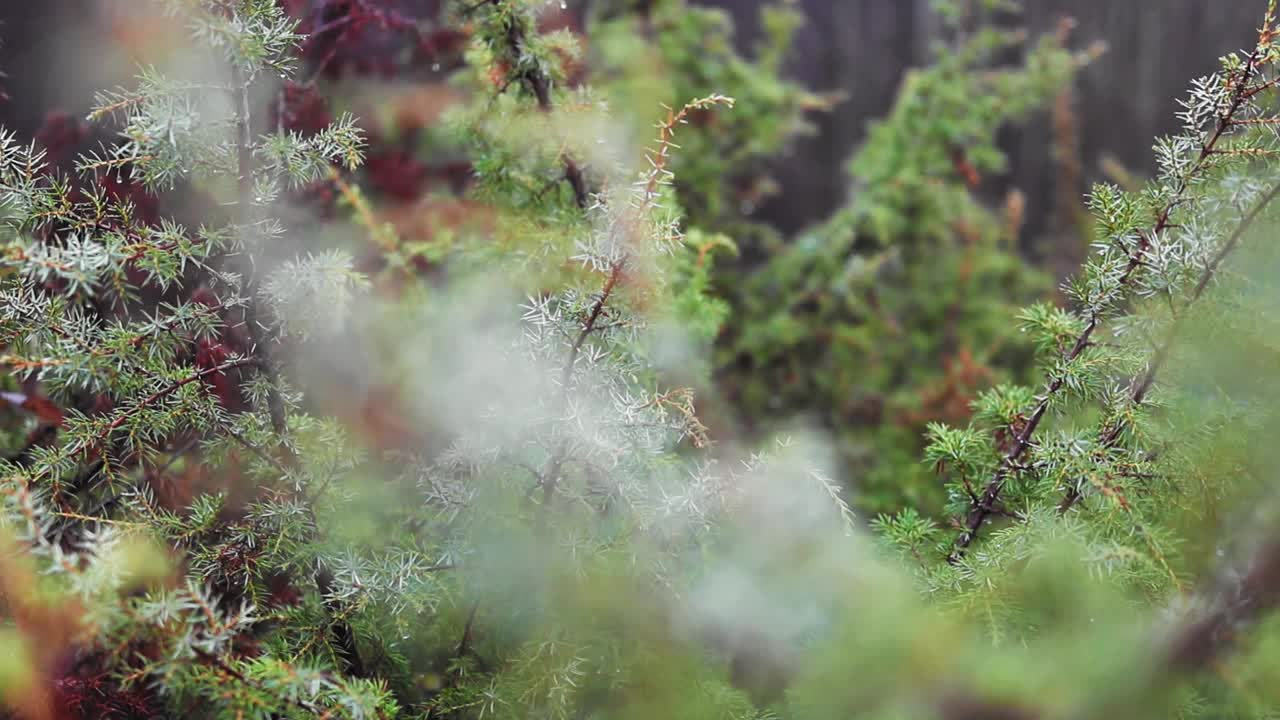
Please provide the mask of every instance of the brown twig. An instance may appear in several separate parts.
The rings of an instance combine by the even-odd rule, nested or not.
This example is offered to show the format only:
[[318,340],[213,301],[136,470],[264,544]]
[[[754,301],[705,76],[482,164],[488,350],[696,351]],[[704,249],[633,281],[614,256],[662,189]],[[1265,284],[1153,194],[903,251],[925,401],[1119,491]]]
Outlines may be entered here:
[[233,359],[213,367],[207,368],[172,383],[150,395],[121,413],[99,432],[96,443],[90,446],[99,446],[109,437],[110,433],[125,424],[133,413],[150,405],[172,394],[187,385],[196,382],[225,371],[250,365],[255,365],[258,361],[254,358],[246,357]]
[[479,601],[475,601],[472,605],[464,625],[463,633],[455,652],[455,659],[460,661],[469,654],[472,642],[475,622],[479,607]]

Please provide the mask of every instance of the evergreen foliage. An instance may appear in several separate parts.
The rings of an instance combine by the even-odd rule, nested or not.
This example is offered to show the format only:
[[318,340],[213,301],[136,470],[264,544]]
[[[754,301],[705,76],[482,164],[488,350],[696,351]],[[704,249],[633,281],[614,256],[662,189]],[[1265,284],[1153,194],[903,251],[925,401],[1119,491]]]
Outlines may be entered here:
[[[1017,243],[1025,209],[1021,196],[1013,191],[1001,211],[992,211],[982,196],[984,179],[1003,170],[1006,158],[996,143],[999,130],[1048,104],[1092,55],[1068,50],[1060,34],[1049,34],[1026,49],[1023,32],[996,28],[983,4],[942,2],[952,39],[936,48],[932,64],[907,74],[890,115],[871,126],[866,140],[849,164],[854,187],[849,203],[827,222],[806,232],[749,276],[734,294],[735,314],[721,346],[721,375],[731,397],[746,417],[780,420],[799,414],[836,434],[841,455],[859,486],[859,502],[870,511],[913,505],[935,511],[942,501],[920,460],[922,430],[929,421],[962,421],[975,394],[991,384],[1023,378],[1031,359],[1029,346],[1008,320],[1020,305],[1045,295],[1048,280],[1020,256]],[[1018,64],[1006,66],[997,61],[1015,49],[1023,52]]]
[[783,64],[805,19],[791,1],[760,2],[759,21],[762,36],[750,58],[736,52],[732,21],[723,10],[693,5],[683,0],[658,0],[647,4],[643,13],[608,12],[608,2],[590,18],[585,31],[591,42],[591,54],[586,60],[592,84],[608,94],[612,105],[636,112],[668,97],[701,97],[728,87],[749,113],[697,114],[674,163],[678,196],[692,227],[724,235],[745,250],[757,252],[780,243],[776,232],[752,218],[757,206],[776,190],[768,164],[784,153],[796,138],[811,131],[806,116],[829,108],[837,98],[808,91],[783,77]]
[[[1276,713],[1274,608],[1280,596],[1272,435],[1276,250],[1263,241],[1276,212],[1278,22],[1270,0],[1255,47],[1191,86],[1179,134],[1155,144],[1161,173],[1135,194],[1100,185],[1088,197],[1096,222],[1095,254],[1066,290],[1067,307],[1038,303],[1016,314],[1041,383],[1028,385],[1019,359],[950,424],[929,423],[920,468],[941,475],[945,499],[873,478],[848,499],[818,438],[772,441],[761,452],[735,447],[699,421],[692,391],[730,306],[714,298],[709,233],[748,227],[721,182],[782,146],[800,96],[775,84],[779,44],[752,63],[724,54],[701,79],[688,65],[674,76],[679,89],[763,73],[738,101],[711,89],[658,110],[641,150],[601,87],[568,81],[581,50],[572,35],[539,28],[542,0],[467,0],[448,10],[467,35],[456,104],[442,122],[474,168],[467,199],[481,216],[429,250],[444,277],[426,278],[412,258],[423,252],[383,224],[355,181],[368,141],[350,116],[297,129],[278,102],[307,47],[295,19],[275,0],[169,0],[201,57],[180,76],[148,67],[133,86],[103,94],[91,117],[119,134],[63,175],[36,144],[0,137],[0,346],[5,408],[0,466],[0,698],[16,717],[379,718],[836,718],[1265,717]],[[887,358],[985,351],[1011,337],[1012,301],[1037,287],[965,177],[998,169],[994,130],[1060,89],[1083,58],[1047,41],[1014,70],[981,71],[1006,35],[972,32],[907,83],[898,106],[853,163],[865,186],[846,210],[765,268],[731,308],[748,308],[737,339],[759,354],[827,349],[814,326],[849,343],[811,383],[843,401],[856,386],[915,393],[913,375],[876,374],[871,343],[888,331]],[[387,376],[407,417],[425,426],[390,451],[362,435],[386,429],[329,417],[306,371],[314,356]],[[664,53],[690,47],[705,16],[659,1],[600,21],[672,32]],[[191,188],[214,198],[194,224],[147,216],[120,187],[137,183],[167,199]],[[336,187],[354,223],[297,227],[291,196]],[[798,285],[822,323],[796,328],[777,315]],[[708,126],[758,140],[750,150],[699,160],[723,142]],[[915,495],[920,503],[862,524],[852,507],[900,506]],[[343,246],[343,231],[380,258],[371,271]],[[767,107],[768,121],[712,120],[753,110],[743,97]],[[705,230],[683,220],[686,200]]]

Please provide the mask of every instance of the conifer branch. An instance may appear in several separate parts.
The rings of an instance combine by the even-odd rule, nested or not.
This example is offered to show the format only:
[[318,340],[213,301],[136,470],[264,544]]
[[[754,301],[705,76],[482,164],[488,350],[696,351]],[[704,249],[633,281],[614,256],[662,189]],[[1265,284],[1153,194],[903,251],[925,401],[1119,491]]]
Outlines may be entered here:
[[[551,94],[552,79],[534,63],[526,63],[521,60],[529,55],[527,29],[518,15],[513,13],[505,29],[506,52],[512,68],[521,68],[516,79],[525,84],[534,96],[539,110],[545,114],[550,114],[553,109]],[[579,209],[585,210],[589,207],[590,195],[582,169],[567,151],[562,151],[563,179],[568,182],[574,195],[575,202]],[[487,1],[497,8],[503,0],[482,0],[481,5]]]
[[334,592],[335,577],[330,569],[322,563],[317,566],[314,578],[324,606],[330,617],[329,630],[334,649],[342,664],[342,668],[345,673],[358,678],[368,678],[373,677],[362,660],[356,641],[355,633],[346,618],[348,612]]
[[[285,462],[271,462],[272,467],[295,466],[298,460],[286,444],[287,420],[276,367],[271,346],[263,334],[263,326],[260,321],[252,263],[241,261],[240,268],[245,288],[244,324],[251,340],[252,350],[267,386],[267,400],[269,417]],[[253,224],[253,182],[255,169],[250,100],[251,81],[239,67],[233,67],[236,108],[235,126],[236,134],[238,221],[242,233]],[[313,576],[316,587],[331,618],[330,632],[335,643],[335,649],[347,673],[357,678],[368,678],[370,674],[361,659],[352,628],[345,618],[342,602],[333,594],[334,574],[323,563],[319,563]],[[236,433],[233,438],[257,454],[263,452]]]
[[[268,412],[284,461],[270,463],[274,467],[297,465],[298,459],[286,443],[287,419],[271,345],[263,333],[255,290],[257,283],[251,262],[242,261],[239,265],[245,290],[244,324],[251,340],[252,352],[257,359],[261,374],[266,383]],[[253,188],[255,168],[250,99],[251,81],[238,66],[233,68],[234,89],[236,104],[237,208],[240,231],[245,232],[253,223]],[[346,620],[342,602],[333,593],[334,575],[324,563],[319,562],[313,575],[316,587],[331,618],[330,631],[345,672],[357,678],[366,678],[371,676],[361,659],[352,628]],[[236,433],[233,438],[257,453],[262,452]],[[242,253],[248,253],[247,242],[242,241]]]
[[[560,378],[561,388],[560,412],[562,415],[569,404],[572,378],[583,345],[595,331],[599,320],[606,306],[622,278],[625,259],[619,259],[611,268],[604,285],[598,294],[579,333],[570,347]],[[557,490],[559,477],[569,452],[570,442],[568,438],[563,438],[548,460],[545,468],[538,477],[542,487],[542,512],[544,516],[554,499]]]
[[[657,126],[658,131],[657,146],[645,155],[649,166],[643,173],[639,184],[636,202],[620,210],[622,215],[610,230],[623,236],[617,239],[622,251],[608,263],[606,279],[571,346],[561,373],[560,414],[568,407],[573,374],[582,348],[595,331],[609,301],[624,279],[632,248],[637,239],[633,237],[641,227],[646,215],[657,207],[659,191],[669,182],[672,174],[668,168],[677,128],[687,122],[689,114],[695,110],[721,105],[733,107],[734,99],[716,94],[687,102],[678,112],[668,107],[666,117]],[[569,438],[563,438],[553,452],[539,478],[543,491],[543,513],[554,498],[560,474],[569,451]]]
[[204,369],[171,383],[135,404],[130,406],[123,412],[119,414],[98,433],[96,446],[100,446],[109,436],[112,431],[118,429],[130,420],[134,414],[165,398],[189,384],[203,380],[220,373],[233,369],[258,364],[258,359],[247,357],[233,359],[216,366]]
[[[1280,184],[1277,184],[1264,194],[1250,209],[1227,240],[1220,245],[1202,272],[1190,295],[1183,306],[1183,311],[1199,300],[1214,279],[1222,263],[1236,249],[1243,238],[1270,204],[1280,195]],[[1171,350],[1177,334],[1178,325],[1175,317],[1173,327],[1150,359],[1144,372],[1130,384],[1128,403],[1130,409],[1134,410],[1142,406]],[[1098,449],[1102,454],[1108,452],[1117,446],[1126,428],[1125,419],[1117,417],[1100,435],[1097,444]],[[1083,494],[1079,481],[1071,484],[1058,506],[1059,513],[1067,513],[1082,498]]]
[[[95,451],[104,450],[112,433],[124,426],[135,417],[137,413],[157,403],[186,386],[206,379],[229,370],[257,364],[257,360],[249,357],[231,359],[216,366],[201,370],[169,383],[136,403],[126,407],[87,441],[75,444],[70,451],[72,456],[89,455]],[[30,480],[34,481],[42,479],[54,470],[53,466],[43,465]],[[105,462],[104,458],[96,462],[88,474],[90,478],[99,471]]]
[[[1032,411],[1020,428],[1015,425],[1008,429],[1014,441],[1001,458],[978,502],[971,504],[964,521],[962,530],[947,557],[948,563],[957,564],[967,549],[977,538],[986,521],[995,513],[1002,491],[1014,468],[1032,445],[1036,431],[1044,419],[1053,400],[1067,383],[1066,371],[1090,346],[1093,336],[1103,323],[1106,307],[1097,303],[1089,312],[1084,328],[1064,355],[1059,368],[1048,376],[1046,385]],[[1193,180],[1204,171],[1218,144],[1247,100],[1250,83],[1260,69],[1262,46],[1261,40],[1231,82],[1231,98],[1227,107],[1220,113],[1212,133],[1202,142],[1199,154],[1189,169],[1181,176],[1150,229],[1139,232],[1137,247],[1128,253],[1128,261],[1116,280],[1117,287],[1126,288],[1145,262],[1144,258],[1157,237],[1169,229],[1175,210],[1186,202],[1188,190]]]

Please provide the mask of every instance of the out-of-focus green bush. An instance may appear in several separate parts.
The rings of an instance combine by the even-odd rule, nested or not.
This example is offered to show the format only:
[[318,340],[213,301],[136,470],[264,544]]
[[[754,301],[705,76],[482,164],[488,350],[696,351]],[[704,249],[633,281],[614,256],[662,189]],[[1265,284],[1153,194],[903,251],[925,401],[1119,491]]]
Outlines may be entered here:
[[[997,208],[981,195],[986,179],[1004,170],[1005,157],[996,144],[1000,129],[1040,111],[1069,84],[1088,55],[1064,48],[1062,35],[1048,35],[1029,45],[1020,31],[999,29],[983,21],[986,11],[942,2],[951,39],[938,45],[930,64],[907,74],[890,115],[871,126],[867,139],[849,164],[854,189],[847,206],[830,219],[805,232],[738,283],[728,285],[734,311],[719,350],[720,380],[746,421],[768,430],[797,416],[832,433],[855,488],[858,506],[875,512],[909,505],[937,512],[943,497],[932,470],[920,462],[925,425],[932,421],[963,421],[978,391],[1004,381],[1027,379],[1032,357],[1030,343],[1009,319],[1023,303],[1046,296],[1050,279],[1030,265],[1018,251],[1018,236],[1026,207],[1016,190]],[[1014,65],[999,62],[1012,52],[1022,56]]]

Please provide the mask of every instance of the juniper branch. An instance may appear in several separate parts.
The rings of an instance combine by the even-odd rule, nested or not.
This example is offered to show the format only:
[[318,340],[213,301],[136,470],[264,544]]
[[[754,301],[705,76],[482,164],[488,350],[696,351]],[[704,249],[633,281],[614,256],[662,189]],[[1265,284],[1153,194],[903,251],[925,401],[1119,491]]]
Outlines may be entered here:
[[[256,364],[256,359],[248,357],[232,359],[215,366],[201,370],[171,382],[135,404],[126,407],[100,429],[89,441],[76,444],[72,449],[73,455],[86,455],[103,448],[113,432],[124,426],[137,412],[162,400],[188,385],[232,369]],[[43,465],[31,480],[38,480],[54,470],[53,465]]]
[[231,679],[247,687],[267,695],[273,696],[283,704],[288,705],[318,718],[330,717],[332,713],[323,711],[318,707],[308,701],[288,695],[270,691],[261,684],[253,681],[220,657],[197,647],[192,647],[193,652],[198,660]]
[[[526,85],[533,94],[540,112],[548,114],[552,111],[551,91],[552,79],[535,65],[521,69],[518,79]],[[582,169],[567,151],[562,151],[563,179],[568,182],[574,194],[575,202],[579,208],[585,210],[589,204],[589,191]],[[505,36],[507,50],[513,67],[519,67],[521,58],[527,54],[528,40],[525,29],[517,18],[513,17],[511,22],[507,24]],[[496,7],[501,0],[487,0]]]
[[259,360],[249,357],[233,359],[212,367],[204,369],[172,383],[150,395],[120,414],[107,425],[98,435],[96,444],[100,446],[112,432],[125,424],[130,419],[131,414],[151,405],[176,392],[186,385],[203,380],[217,374],[233,369],[257,364]]
[[[1192,292],[1183,306],[1184,311],[1200,299],[1215,277],[1221,265],[1230,254],[1236,250],[1243,238],[1265,210],[1280,194],[1280,184],[1277,184],[1257,201],[1246,214],[1228,239],[1220,246],[1202,272]],[[1178,326],[1176,322],[1168,335],[1155,351],[1144,372],[1131,385],[1128,401],[1130,409],[1136,409],[1142,406],[1171,350],[1177,334]],[[1126,428],[1123,418],[1117,418],[1099,435],[1098,448],[1102,451],[1110,451],[1116,447]],[[1080,482],[1071,484],[1058,506],[1059,513],[1067,513],[1082,497]]]
[[[1137,247],[1128,254],[1128,261],[1117,279],[1118,287],[1127,287],[1144,263],[1144,256],[1151,249],[1154,239],[1170,227],[1174,211],[1185,202],[1191,182],[1205,170],[1219,143],[1248,98],[1249,85],[1260,68],[1261,48],[1260,42],[1249,55],[1234,79],[1231,101],[1218,118],[1213,133],[1202,142],[1198,157],[1187,172],[1183,174],[1149,230],[1140,232]],[[1022,428],[1009,427],[1015,441],[1001,458],[978,502],[971,504],[964,522],[964,526],[946,559],[951,564],[958,563],[995,510],[1005,484],[1019,461],[1032,445],[1035,434],[1048,411],[1050,404],[1066,384],[1065,368],[1049,374],[1045,388]],[[1062,360],[1062,368],[1068,367],[1078,359],[1090,345],[1093,336],[1104,322],[1105,308],[1099,304],[1089,310],[1088,322]]]
[[[597,323],[604,312],[607,304],[622,278],[625,259],[617,262],[613,265],[604,285],[591,308],[579,333],[571,346],[561,374],[561,385],[562,393],[560,402],[561,412],[568,405],[573,374],[582,348],[589,336],[597,330]],[[556,450],[548,460],[546,467],[539,476],[543,491],[543,512],[545,513],[556,493],[558,480],[569,450],[569,442],[567,438],[561,440]]]
[[[668,165],[677,127],[687,122],[688,116],[692,111],[718,105],[732,106],[734,101],[718,94],[690,101],[677,111],[668,107],[665,119],[657,125],[659,131],[657,145],[646,157],[649,165],[639,189],[639,202],[622,210],[624,216],[616,223],[614,232],[631,235],[639,228],[644,214],[654,209],[661,186],[666,183],[670,175]],[[572,377],[582,348],[591,335],[599,329],[599,322],[610,299],[623,281],[630,254],[625,250],[608,264],[606,279],[569,350],[561,375],[561,410],[568,406]],[[562,440],[549,459],[544,470],[539,477],[543,490],[543,513],[554,497],[560,472],[567,457],[569,445],[567,438]],[[634,237],[624,237],[621,246],[626,248],[636,241]]]
[[[1172,686],[1174,680],[1187,677],[1210,668],[1233,652],[1237,643],[1266,615],[1280,608],[1280,534],[1273,531],[1262,538],[1245,562],[1222,572],[1202,589],[1190,604],[1196,608],[1164,628],[1155,630],[1151,638],[1153,650],[1150,665],[1141,670],[1133,687],[1120,694],[1104,693],[1096,703],[1089,701],[1067,716],[1079,718],[1117,717],[1116,710],[1135,702],[1146,705],[1157,692]],[[984,699],[964,691],[953,689],[939,694],[938,716],[951,720],[968,720],[980,718],[1008,718],[1012,720],[1032,720],[1057,716],[1040,707],[1012,704]]]

